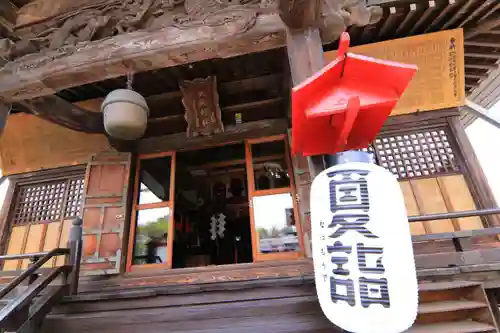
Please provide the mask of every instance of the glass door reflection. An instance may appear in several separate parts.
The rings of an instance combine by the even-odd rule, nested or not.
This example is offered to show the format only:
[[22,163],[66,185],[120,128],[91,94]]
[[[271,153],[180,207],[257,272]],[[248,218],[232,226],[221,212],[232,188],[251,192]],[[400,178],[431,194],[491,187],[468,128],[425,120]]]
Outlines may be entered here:
[[299,243],[294,219],[293,202],[291,193],[285,193],[276,195],[258,196],[253,198],[254,220],[255,228],[257,232],[259,249],[259,253],[273,253],[299,251]]
[[295,200],[295,189],[293,179],[293,174],[290,162],[286,139],[283,134],[275,137],[250,140],[246,141],[246,163],[248,179],[249,199],[252,205],[250,212],[252,223],[253,253],[256,260],[275,260],[290,258],[299,258],[302,254],[302,249],[300,224],[296,223],[297,219],[297,206]]

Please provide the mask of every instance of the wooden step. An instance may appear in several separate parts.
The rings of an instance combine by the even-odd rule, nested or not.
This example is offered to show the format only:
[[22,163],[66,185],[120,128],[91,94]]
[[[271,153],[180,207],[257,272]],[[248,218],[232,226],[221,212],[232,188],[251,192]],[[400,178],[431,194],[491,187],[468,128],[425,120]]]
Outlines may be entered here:
[[419,291],[432,291],[447,290],[478,286],[482,284],[480,282],[468,281],[445,281],[447,282],[443,282],[423,283],[419,284]]
[[487,308],[489,306],[483,302],[464,300],[451,300],[447,301],[443,301],[424,303],[419,304],[418,313],[419,314],[439,313],[473,309]]
[[432,324],[424,325],[415,325],[404,333],[430,333],[428,332],[437,333],[468,333],[491,332],[495,332],[495,327],[493,326],[477,322],[469,321],[458,321],[454,322],[449,322]]

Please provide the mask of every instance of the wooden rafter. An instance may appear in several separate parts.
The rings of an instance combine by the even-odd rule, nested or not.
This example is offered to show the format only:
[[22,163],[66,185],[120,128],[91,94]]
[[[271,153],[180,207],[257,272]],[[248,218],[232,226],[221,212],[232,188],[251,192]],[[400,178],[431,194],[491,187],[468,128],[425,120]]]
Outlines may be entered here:
[[53,95],[54,96],[45,96],[22,102],[22,105],[35,115],[44,119],[61,125],[76,131],[91,133],[104,133],[102,112],[92,112],[77,106],[57,96]]
[[[268,90],[278,86],[283,82],[284,78],[282,74],[270,74],[261,76],[239,80],[219,83],[218,88],[219,92],[223,94],[237,94],[257,90]],[[182,95],[180,90],[167,92],[146,97],[147,105],[164,104],[174,99],[180,98]],[[89,110],[98,112],[101,104],[104,98],[98,98],[94,99],[86,100],[76,103],[79,106]]]
[[465,77],[467,78],[476,79],[484,79],[488,78],[488,75],[486,74],[477,74],[465,73]]
[[499,66],[492,64],[477,64],[465,63],[465,68],[468,69],[478,69],[489,70],[493,70],[497,68]]
[[406,31],[413,20],[417,13],[417,4],[411,3],[409,7],[409,11],[406,15],[404,19],[399,25],[396,30],[396,35],[402,35],[402,33]]
[[[486,0],[469,15],[468,15],[466,19],[460,23],[459,27],[463,27],[469,23],[470,22],[474,22],[474,20],[478,20],[479,22],[486,18],[488,16],[484,15],[483,11],[496,2],[498,0]],[[490,15],[493,12],[489,12]]]
[[383,38],[388,35],[392,28],[393,29],[395,24],[397,20],[397,16],[396,14],[397,12],[396,7],[390,7],[389,10],[389,15],[388,17],[383,24],[378,35],[379,38]]
[[437,17],[433,19],[433,20],[425,30],[425,33],[433,31],[444,19],[458,4],[457,0],[448,0],[448,3],[445,8],[441,11]]
[[428,2],[428,7],[418,20],[413,26],[410,30],[408,34],[411,35],[415,34],[420,28],[427,20],[434,11],[436,7],[436,2],[432,0]]
[[478,83],[467,83],[466,81],[465,86],[468,89],[473,89],[478,87],[481,85]]
[[500,26],[500,18],[495,18],[497,19],[493,19],[486,21],[481,22],[478,26],[472,29],[467,30],[464,34],[464,38],[469,39],[481,34],[487,33],[491,30],[499,26]]
[[500,48],[500,41],[493,40],[487,39],[484,39],[480,40],[465,40],[464,43],[467,46],[476,46],[485,47]]
[[480,58],[493,59],[497,60],[500,59],[500,53],[494,54],[496,53],[479,53],[469,52],[465,52],[464,56],[466,57],[473,58]]
[[479,17],[479,22],[480,22],[487,19],[494,13],[498,10],[500,10],[500,3],[498,3],[493,7],[480,18]]
[[465,4],[462,5],[459,9],[451,18],[446,21],[442,27],[442,30],[448,29],[458,23],[466,14],[471,7],[475,5],[475,0],[467,0]]
[[[31,99],[20,104],[26,108],[26,111],[45,119],[76,131],[91,133],[104,133],[103,123],[103,119],[99,109],[103,99],[97,99],[84,101],[77,104],[73,104],[55,95]],[[279,84],[282,80],[282,76],[278,74],[273,74],[260,77],[252,78],[231,82],[227,82],[220,85],[220,90],[230,94],[235,94],[258,89],[269,89],[274,85]],[[262,100],[225,106],[221,108],[224,113],[230,113],[243,112],[260,108],[276,105],[283,102],[283,97],[278,97]],[[148,123],[151,127],[151,130],[156,133],[158,128],[164,128],[166,124],[184,122],[184,113],[157,117],[149,119]],[[149,104],[166,105],[173,100],[181,97],[181,91],[175,91],[151,96],[146,99]]]

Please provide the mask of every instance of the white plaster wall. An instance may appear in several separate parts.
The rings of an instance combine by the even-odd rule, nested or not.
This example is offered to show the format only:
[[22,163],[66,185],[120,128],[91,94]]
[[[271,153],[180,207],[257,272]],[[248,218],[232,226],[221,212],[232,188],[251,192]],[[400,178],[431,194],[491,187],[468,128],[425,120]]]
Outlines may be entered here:
[[[492,125],[481,119],[476,119],[471,125],[466,128],[466,132],[478,158],[487,179],[495,197],[497,204],[500,203],[500,151],[499,147],[500,141],[500,130]],[[494,105],[490,110],[490,112],[500,116],[500,102]]]

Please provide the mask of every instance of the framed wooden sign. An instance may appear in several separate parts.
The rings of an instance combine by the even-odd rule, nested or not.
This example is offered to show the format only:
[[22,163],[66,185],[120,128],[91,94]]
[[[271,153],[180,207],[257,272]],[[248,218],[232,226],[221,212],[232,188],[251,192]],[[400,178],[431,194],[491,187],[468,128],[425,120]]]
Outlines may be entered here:
[[207,136],[220,133],[224,131],[224,127],[221,118],[221,110],[219,104],[219,99],[215,77],[210,76],[206,78],[197,78],[191,81],[184,81],[180,86],[181,91],[183,96],[182,101],[185,108],[185,118],[188,124],[187,131],[188,137],[196,137],[202,135]]
[[[404,38],[350,48],[349,52],[386,60],[395,61],[403,63],[417,65],[419,69],[401,98],[391,115],[398,115],[412,113],[419,111],[428,111],[461,106],[465,104],[464,50],[463,29],[456,29]],[[333,61],[336,56],[336,51],[325,52],[325,61]]]

